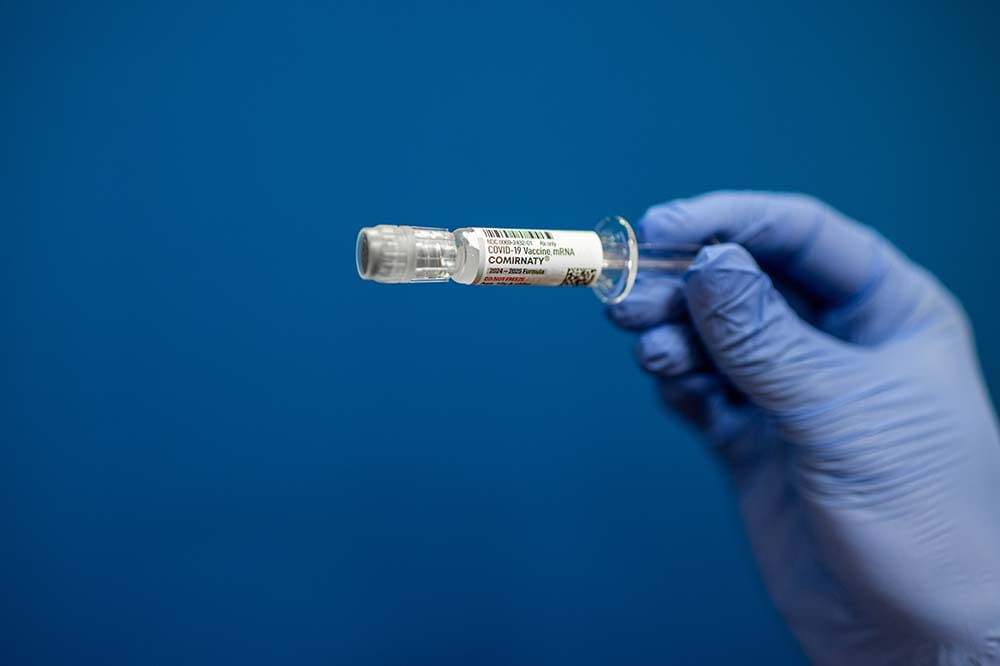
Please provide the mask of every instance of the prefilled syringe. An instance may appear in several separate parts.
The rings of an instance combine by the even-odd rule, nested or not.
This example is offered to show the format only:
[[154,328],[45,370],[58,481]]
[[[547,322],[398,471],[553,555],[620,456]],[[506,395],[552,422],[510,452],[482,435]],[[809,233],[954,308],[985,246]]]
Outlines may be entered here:
[[450,279],[465,284],[566,286],[589,286],[605,303],[618,303],[629,294],[639,270],[673,274],[683,274],[700,248],[696,245],[673,245],[638,243],[631,225],[622,217],[610,217],[600,221],[593,231],[579,231],[470,227],[449,231],[445,229],[389,225],[366,227],[359,232],[356,247],[357,270],[361,278],[384,283],[443,282]]

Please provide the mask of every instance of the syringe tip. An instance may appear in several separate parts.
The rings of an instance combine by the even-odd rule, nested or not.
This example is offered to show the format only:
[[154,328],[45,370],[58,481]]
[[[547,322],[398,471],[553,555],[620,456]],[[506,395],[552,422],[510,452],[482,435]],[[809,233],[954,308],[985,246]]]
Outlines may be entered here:
[[385,283],[397,283],[439,281],[447,280],[450,272],[455,267],[456,253],[454,237],[448,230],[392,225],[379,225],[362,228],[359,232],[356,245],[356,264],[359,275],[364,279]]

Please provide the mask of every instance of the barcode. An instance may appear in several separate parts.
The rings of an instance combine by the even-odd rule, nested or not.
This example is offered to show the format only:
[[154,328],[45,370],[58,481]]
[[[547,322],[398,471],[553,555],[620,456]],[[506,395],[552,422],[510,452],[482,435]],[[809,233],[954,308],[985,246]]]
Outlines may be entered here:
[[483,229],[484,233],[489,237],[494,238],[508,238],[531,239],[553,239],[553,235],[549,231],[528,230],[506,229]]
[[594,281],[597,276],[597,270],[586,268],[568,268],[565,277],[559,286],[588,286]]

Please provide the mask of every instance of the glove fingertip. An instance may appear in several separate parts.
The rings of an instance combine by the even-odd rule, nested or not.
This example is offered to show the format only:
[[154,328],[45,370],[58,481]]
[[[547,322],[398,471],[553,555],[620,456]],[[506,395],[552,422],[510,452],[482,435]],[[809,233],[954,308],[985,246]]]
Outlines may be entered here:
[[693,315],[707,307],[712,308],[721,301],[743,288],[748,282],[758,280],[764,274],[749,253],[739,245],[725,243],[703,247],[683,277],[685,285],[688,306]]
[[624,301],[607,307],[605,311],[607,317],[619,327],[630,330],[641,330],[665,321],[683,316],[686,312],[683,303],[683,292],[680,281],[676,278],[656,279],[640,276],[631,293]]
[[684,276],[685,281],[689,281],[700,272],[721,269],[751,271],[756,273],[761,271],[748,251],[740,245],[732,243],[720,243],[705,246],[701,248]]
[[650,307],[649,304],[635,301],[623,301],[623,302],[605,307],[605,315],[612,323],[621,328],[628,330],[635,329],[641,327],[644,321],[650,318],[649,311]]
[[642,334],[636,341],[635,350],[636,359],[643,369],[653,374],[666,377],[685,373],[703,364],[704,358],[694,339],[694,334],[688,325],[667,324],[650,330]]

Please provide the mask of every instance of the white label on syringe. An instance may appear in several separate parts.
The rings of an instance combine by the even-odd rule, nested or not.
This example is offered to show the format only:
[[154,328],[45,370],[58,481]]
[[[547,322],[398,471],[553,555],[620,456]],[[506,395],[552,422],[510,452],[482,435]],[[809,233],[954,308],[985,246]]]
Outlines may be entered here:
[[489,228],[474,228],[480,250],[480,265],[472,284],[570,286],[591,286],[600,274],[603,258],[602,246],[598,235],[591,231],[568,231]]

